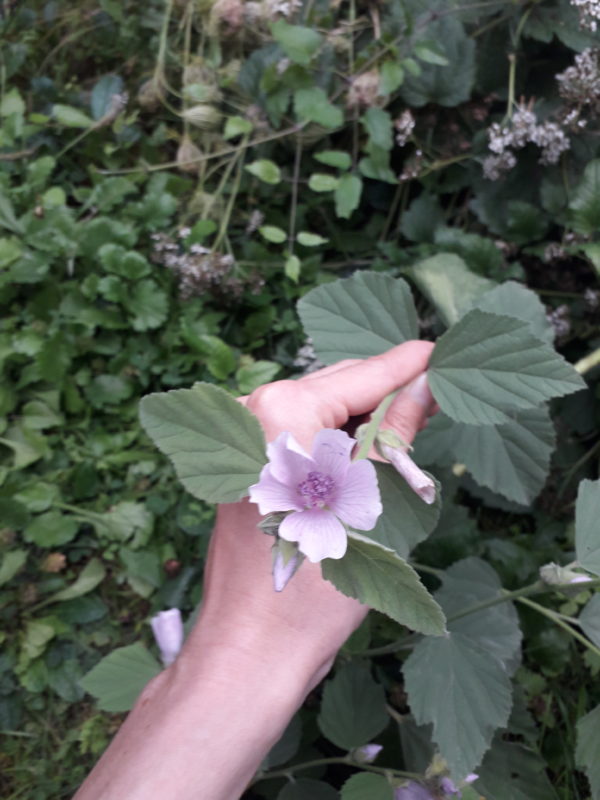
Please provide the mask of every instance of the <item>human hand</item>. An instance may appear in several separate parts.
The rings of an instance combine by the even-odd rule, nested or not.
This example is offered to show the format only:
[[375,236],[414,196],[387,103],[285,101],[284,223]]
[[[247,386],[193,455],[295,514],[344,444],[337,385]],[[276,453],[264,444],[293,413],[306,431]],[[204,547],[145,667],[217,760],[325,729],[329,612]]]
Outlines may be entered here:
[[[307,674],[311,686],[326,672],[339,647],[364,618],[367,609],[355,600],[344,596],[322,578],[319,566],[305,562],[282,594],[274,593],[271,575],[271,540],[256,527],[260,518],[255,505],[244,502],[220,506],[207,563],[201,619],[204,631],[212,629],[221,642],[231,642],[236,651],[261,652],[266,658],[286,647],[293,648],[299,666]],[[433,344],[415,341],[402,344],[382,355],[364,360],[344,361],[294,381],[281,381],[263,386],[241,401],[261,421],[268,442],[288,430],[309,453],[314,435],[321,429],[342,427],[352,419],[370,414],[389,392],[404,386],[387,411],[382,426],[393,430],[405,441],[410,442],[434,406],[424,374]],[[193,634],[187,647],[194,647]]]

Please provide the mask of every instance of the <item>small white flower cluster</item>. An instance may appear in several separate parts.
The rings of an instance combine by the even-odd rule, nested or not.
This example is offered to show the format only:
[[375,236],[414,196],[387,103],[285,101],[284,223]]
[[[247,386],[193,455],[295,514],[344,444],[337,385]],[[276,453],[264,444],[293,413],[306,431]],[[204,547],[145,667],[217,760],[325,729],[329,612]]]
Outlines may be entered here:
[[424,156],[423,158],[423,153],[419,148],[415,152],[413,157],[405,164],[402,172],[398,175],[398,179],[400,182],[404,182],[412,180],[418,177],[421,171],[423,164]]
[[568,113],[572,114],[583,107],[588,107],[592,114],[600,113],[600,49],[588,48],[575,56],[574,64],[556,75],[560,95],[569,103],[578,108]]
[[578,9],[579,15],[580,26],[594,33],[598,30],[598,23],[600,20],[600,0],[570,0],[571,5]]
[[[256,274],[244,279],[234,273],[235,260],[231,255],[214,252],[198,243],[192,244],[187,252],[183,251],[178,243],[163,233],[156,233],[151,236],[154,242],[152,259],[155,263],[159,263],[176,273],[179,283],[180,295],[182,299],[211,294],[222,297],[240,297],[245,287],[249,287],[254,293],[258,293],[264,285],[264,279]],[[184,227],[178,233],[180,238],[186,238],[191,231]]]
[[413,115],[409,109],[406,109],[394,122],[394,126],[396,130],[396,135],[395,139],[398,146],[402,147],[405,146],[413,131],[416,123]]
[[305,344],[299,348],[292,365],[303,370],[303,374],[308,374],[316,371],[320,369],[325,365],[317,359],[315,352],[313,343],[311,338],[307,338]]
[[521,149],[531,142],[541,149],[540,164],[547,165],[557,163],[562,153],[570,148],[570,142],[563,130],[557,123],[550,121],[539,123],[534,112],[520,104],[507,125],[493,123],[488,130],[489,148],[494,155],[487,157],[483,163],[484,176],[490,180],[496,180],[505,172],[513,168],[516,164],[515,150]]
[[569,335],[571,331],[570,310],[568,305],[564,304],[559,306],[555,309],[547,313],[546,318],[553,328],[555,337],[558,343],[564,342]]

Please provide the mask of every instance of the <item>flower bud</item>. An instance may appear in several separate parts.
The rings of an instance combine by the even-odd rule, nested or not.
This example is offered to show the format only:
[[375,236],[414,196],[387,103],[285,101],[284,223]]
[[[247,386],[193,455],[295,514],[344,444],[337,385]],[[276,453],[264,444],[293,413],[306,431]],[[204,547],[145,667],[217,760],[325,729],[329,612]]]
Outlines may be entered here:
[[561,586],[586,583],[592,580],[592,577],[558,565],[553,562],[551,562],[541,567],[539,572],[542,580],[546,583],[553,586]]
[[166,611],[163,611],[151,618],[150,622],[155,639],[160,651],[162,663],[166,667],[174,662],[180,650],[183,643],[184,635],[183,625],[180,612],[178,608],[173,608]]
[[300,566],[304,558],[303,554],[299,552],[297,544],[282,539],[278,539],[272,548],[273,562],[272,575],[273,573],[273,582],[275,591],[280,592],[283,590]]
[[202,156],[202,152],[191,140],[188,136],[184,136],[178,149],[176,156],[177,166],[180,171],[195,174],[198,172],[199,163],[196,160]]
[[434,504],[436,495],[436,488],[433,479],[417,466],[408,454],[404,450],[383,444],[381,449],[383,454],[392,463],[395,468],[402,476],[417,495],[427,504]]
[[370,743],[351,751],[351,757],[353,761],[359,764],[369,764],[373,762],[383,748],[383,746],[375,743]]
[[204,129],[211,129],[218,126],[222,117],[221,113],[211,105],[207,104],[198,104],[184,110],[182,115],[185,120],[198,127]]

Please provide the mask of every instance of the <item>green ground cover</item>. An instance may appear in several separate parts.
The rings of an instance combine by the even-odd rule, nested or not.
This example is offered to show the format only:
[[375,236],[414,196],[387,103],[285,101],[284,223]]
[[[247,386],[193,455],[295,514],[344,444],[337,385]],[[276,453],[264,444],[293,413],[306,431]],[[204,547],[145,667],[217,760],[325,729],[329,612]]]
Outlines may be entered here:
[[[147,2],[4,2],[0,11],[0,778],[2,797],[43,800],[71,795],[118,727],[123,714],[104,710],[79,681],[112,650],[141,642],[152,650],[148,616],[174,605],[191,614],[201,598],[203,565],[214,509],[186,493],[138,423],[141,396],[207,380],[239,396],[274,378],[297,374],[314,363],[295,304],[310,291],[361,269],[409,281],[415,299],[422,338],[435,339],[487,291],[480,309],[523,317],[585,377],[588,387],[538,413],[486,428],[486,440],[474,442],[468,424],[449,433],[441,416],[417,442],[416,455],[444,484],[444,505],[436,530],[411,554],[432,590],[439,588],[436,571],[450,569],[466,607],[486,598],[460,588],[460,582],[515,591],[538,580],[541,565],[574,561],[574,509],[580,480],[598,478],[598,348],[600,344],[600,44],[591,13],[564,0],[463,3],[413,0],[385,2],[151,0]],[[479,618],[482,627],[503,623],[514,702],[509,724],[494,737],[476,791],[489,800],[583,800],[600,797],[600,730],[595,723],[600,699],[600,630],[595,586],[503,603],[500,618]],[[249,798],[334,798],[358,769],[345,755],[366,733],[385,745],[376,765],[422,772],[431,756],[430,731],[414,723],[408,701],[417,670],[399,671],[411,650],[395,647],[407,631],[376,613],[345,646],[333,681],[313,693],[255,783]],[[366,692],[375,710],[355,733],[340,723],[340,708],[353,709]],[[307,298],[302,317],[323,360],[335,360],[333,346],[319,341]],[[360,800],[386,788],[354,778],[342,800]],[[284,771],[301,777],[289,786]]]

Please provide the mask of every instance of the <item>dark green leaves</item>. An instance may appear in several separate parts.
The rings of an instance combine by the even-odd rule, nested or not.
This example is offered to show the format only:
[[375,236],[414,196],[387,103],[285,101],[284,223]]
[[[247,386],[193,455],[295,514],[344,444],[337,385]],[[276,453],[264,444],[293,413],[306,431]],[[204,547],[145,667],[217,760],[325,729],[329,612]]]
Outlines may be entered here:
[[529,325],[510,317],[492,314],[474,309],[468,313],[450,330],[438,340],[430,362],[429,381],[431,389],[442,410],[456,421],[474,424],[505,423],[510,419],[508,412],[538,406],[553,397],[568,394],[584,387],[584,382],[568,363],[554,351],[531,334]]
[[193,388],[146,396],[141,402],[140,417],[142,424],[159,449],[172,459],[179,478],[188,491],[196,497],[212,502],[234,502],[245,495],[249,486],[258,480],[259,472],[266,461],[264,437],[258,420],[228,393],[210,384],[198,383]]
[[319,726],[324,736],[343,750],[350,750],[371,742],[387,726],[389,719],[385,706],[385,694],[383,688],[372,679],[368,668],[365,664],[351,663],[338,669],[334,678],[325,684],[320,714],[318,720]]
[[308,121],[317,123],[326,128],[335,128],[340,126],[343,121],[343,112],[329,101],[325,92],[319,86],[297,90],[294,96],[294,107],[296,114],[301,121]]
[[585,234],[595,234],[600,228],[600,159],[596,159],[587,165],[582,179],[575,192],[569,207],[572,213],[573,225],[576,231]]
[[398,622],[418,632],[439,636],[445,632],[445,620],[441,610],[422,584],[414,570],[402,559],[392,551],[356,533],[351,533],[348,539],[348,549],[342,560],[325,559],[322,563],[322,575],[345,595],[358,599],[372,608],[386,614]]
[[306,331],[313,339],[317,355],[323,362],[330,364],[345,358],[360,358],[379,354],[404,341],[418,337],[418,330],[416,313],[409,287],[403,280],[395,280],[389,276],[366,272],[357,272],[351,278],[318,287],[307,294],[298,304],[298,310]]
[[393,800],[394,793],[388,780],[384,776],[371,773],[363,772],[353,776],[343,785],[342,789],[341,800]]
[[575,757],[577,765],[584,768],[592,789],[592,800],[600,799],[600,706],[596,706],[593,710],[577,721],[577,744]]
[[322,38],[319,33],[310,28],[297,25],[291,25],[280,19],[271,25],[271,31],[274,38],[279,44],[290,59],[295,62],[302,65],[308,65],[321,44]]

